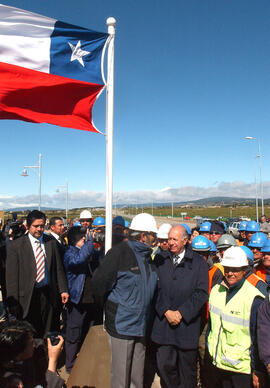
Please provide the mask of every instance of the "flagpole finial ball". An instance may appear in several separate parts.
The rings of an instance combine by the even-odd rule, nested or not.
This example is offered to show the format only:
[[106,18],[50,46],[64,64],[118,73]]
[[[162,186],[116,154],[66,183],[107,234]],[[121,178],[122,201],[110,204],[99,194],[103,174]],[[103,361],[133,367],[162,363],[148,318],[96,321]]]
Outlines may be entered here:
[[108,17],[106,21],[107,25],[108,26],[115,26],[116,22],[116,19],[113,17],[109,17],[109,19]]
[[108,17],[106,21],[108,28],[108,33],[111,35],[115,35],[115,29],[116,21],[114,17],[109,17],[109,19]]

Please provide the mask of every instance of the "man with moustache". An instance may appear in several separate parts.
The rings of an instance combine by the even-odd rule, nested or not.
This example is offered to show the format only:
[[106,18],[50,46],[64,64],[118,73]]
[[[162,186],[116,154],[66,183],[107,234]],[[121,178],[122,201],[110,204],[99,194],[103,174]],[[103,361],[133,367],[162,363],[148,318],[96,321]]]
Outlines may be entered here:
[[25,235],[11,242],[8,246],[7,252],[6,269],[7,302],[9,313],[17,318],[26,320],[32,324],[37,333],[38,337],[42,338],[47,331],[59,330],[59,318],[55,311],[58,311],[58,302],[66,303],[69,297],[65,272],[63,266],[59,251],[54,240],[44,234],[44,230],[46,218],[45,214],[37,210],[33,210],[27,217],[28,234]]

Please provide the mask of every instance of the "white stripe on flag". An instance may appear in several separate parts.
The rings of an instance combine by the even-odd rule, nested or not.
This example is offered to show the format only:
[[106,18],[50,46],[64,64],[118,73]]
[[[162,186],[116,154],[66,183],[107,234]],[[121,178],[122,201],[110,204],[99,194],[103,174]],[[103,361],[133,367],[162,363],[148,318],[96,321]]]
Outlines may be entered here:
[[0,39],[1,43],[0,62],[3,62],[31,69],[49,73],[50,59],[50,37],[53,31],[56,20],[23,10],[3,5],[0,5]]

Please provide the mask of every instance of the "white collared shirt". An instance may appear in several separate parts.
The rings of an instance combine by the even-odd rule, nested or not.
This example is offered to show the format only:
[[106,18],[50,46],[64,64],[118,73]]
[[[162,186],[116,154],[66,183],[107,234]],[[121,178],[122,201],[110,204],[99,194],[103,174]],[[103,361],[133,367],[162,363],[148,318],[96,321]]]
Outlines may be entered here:
[[41,243],[41,247],[44,253],[44,257],[46,257],[46,253],[44,244],[43,240],[43,236],[42,235],[40,239],[38,239],[31,235],[31,233],[28,233],[28,236],[31,243],[35,258],[36,256],[36,252],[37,246],[36,241],[39,241]]
[[61,245],[62,243],[62,242],[59,235],[51,231],[50,235],[51,234]]

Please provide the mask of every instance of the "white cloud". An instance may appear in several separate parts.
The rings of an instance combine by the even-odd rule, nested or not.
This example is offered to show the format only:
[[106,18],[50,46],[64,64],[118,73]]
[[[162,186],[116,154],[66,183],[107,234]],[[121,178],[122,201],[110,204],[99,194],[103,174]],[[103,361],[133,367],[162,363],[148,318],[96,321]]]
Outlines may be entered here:
[[[208,187],[190,186],[184,186],[177,188],[173,188],[169,187],[158,190],[140,190],[133,192],[122,191],[114,193],[113,203],[124,204],[147,203],[151,204],[152,202],[156,203],[174,201],[190,201],[210,197],[224,196],[225,197],[236,197],[255,198],[255,185],[239,181],[233,182],[221,182],[217,185]],[[81,192],[69,193],[69,208],[101,206],[105,206],[105,193],[101,192],[89,192],[83,189]],[[0,195],[0,206],[5,209],[19,207],[30,207],[38,206],[38,196],[34,195],[22,196]],[[65,208],[65,193],[61,192],[53,195],[42,195],[42,207]],[[270,182],[264,182],[264,198],[270,198]]]

